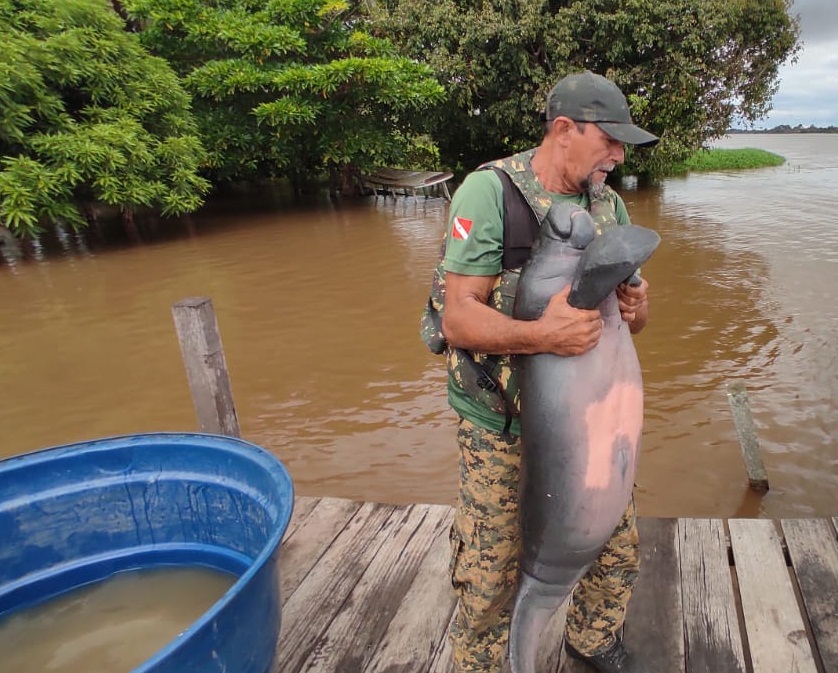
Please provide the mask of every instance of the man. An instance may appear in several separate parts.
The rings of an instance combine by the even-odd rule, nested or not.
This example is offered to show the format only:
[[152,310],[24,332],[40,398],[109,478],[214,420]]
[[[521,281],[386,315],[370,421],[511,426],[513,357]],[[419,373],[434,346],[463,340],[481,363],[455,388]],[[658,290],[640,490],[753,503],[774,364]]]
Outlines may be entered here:
[[[572,308],[567,301],[569,287],[553,297],[539,320],[521,322],[510,317],[521,260],[515,268],[505,268],[504,221],[504,190],[518,188],[540,223],[553,202],[570,202],[588,209],[600,230],[631,223],[622,199],[604,183],[608,173],[624,161],[624,144],[651,146],[659,139],[633,124],[624,94],[611,81],[589,72],[564,77],[550,92],[543,117],[546,131],[538,148],[493,163],[467,176],[452,200],[445,254],[437,275],[444,283],[444,292],[437,291],[434,304],[442,311],[442,332],[448,345],[449,403],[459,415],[460,489],[452,537],[451,576],[460,600],[450,631],[455,669],[459,673],[501,673],[505,664],[511,608],[515,591],[519,537],[517,496],[521,441],[517,413],[519,404],[512,355],[547,352],[572,358],[597,346],[602,326],[599,311]],[[638,539],[633,501],[608,544],[576,589],[568,614],[565,644],[570,655],[588,662],[601,673],[640,673],[648,671],[636,657],[624,649],[620,632],[639,567]],[[617,291],[621,314],[633,335],[645,327],[648,316],[648,283],[644,280],[637,286],[621,285]]]

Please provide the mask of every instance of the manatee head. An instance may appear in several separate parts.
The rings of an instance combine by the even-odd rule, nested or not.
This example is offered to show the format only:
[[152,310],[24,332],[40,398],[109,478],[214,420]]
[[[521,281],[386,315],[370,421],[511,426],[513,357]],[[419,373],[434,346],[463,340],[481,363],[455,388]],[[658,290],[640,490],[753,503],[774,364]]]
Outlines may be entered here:
[[555,203],[550,208],[547,214],[544,225],[546,228],[545,235],[556,240],[564,242],[577,249],[585,249],[596,235],[595,223],[589,213],[584,209],[574,204],[566,203]]

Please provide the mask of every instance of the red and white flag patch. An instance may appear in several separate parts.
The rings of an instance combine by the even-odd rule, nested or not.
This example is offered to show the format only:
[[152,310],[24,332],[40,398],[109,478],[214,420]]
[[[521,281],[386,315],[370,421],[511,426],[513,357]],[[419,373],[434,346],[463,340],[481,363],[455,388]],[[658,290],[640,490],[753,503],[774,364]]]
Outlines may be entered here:
[[455,217],[452,226],[452,237],[456,239],[465,240],[468,238],[473,222],[472,220],[460,217]]

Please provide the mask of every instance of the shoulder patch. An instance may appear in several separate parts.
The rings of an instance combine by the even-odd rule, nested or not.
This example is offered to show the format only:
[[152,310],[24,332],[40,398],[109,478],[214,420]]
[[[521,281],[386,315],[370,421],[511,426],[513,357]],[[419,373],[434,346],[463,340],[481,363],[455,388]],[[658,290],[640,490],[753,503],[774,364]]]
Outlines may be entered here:
[[472,220],[457,216],[454,219],[452,225],[452,238],[456,239],[465,240],[468,238],[473,222]]

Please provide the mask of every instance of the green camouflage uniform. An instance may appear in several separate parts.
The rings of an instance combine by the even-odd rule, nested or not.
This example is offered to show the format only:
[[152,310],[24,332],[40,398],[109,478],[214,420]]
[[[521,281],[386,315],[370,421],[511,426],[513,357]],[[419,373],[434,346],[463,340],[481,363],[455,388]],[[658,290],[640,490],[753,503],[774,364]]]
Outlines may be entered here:
[[[519,551],[518,490],[521,442],[515,434],[486,429],[462,417],[457,431],[460,454],[460,489],[455,519],[450,534],[452,551],[450,563],[451,582],[460,599],[450,631],[455,672],[500,672],[505,664],[512,603],[515,593]],[[626,607],[639,570],[639,543],[633,500],[605,548],[576,588],[568,611],[566,638],[582,654],[594,654],[610,647],[624,620]],[[505,396],[474,385],[473,369],[461,361],[470,354],[447,347],[441,333],[440,317],[444,304],[445,274],[442,259],[436,271],[431,298],[422,323],[422,336],[432,349],[446,354],[450,379],[486,407],[501,415],[511,403],[513,415],[518,416],[519,398],[513,358],[472,354],[475,362],[487,364],[506,392]],[[530,167],[531,151],[485,165],[499,167],[509,174],[542,222],[553,200],[540,188]],[[505,314],[511,315],[520,269],[504,270],[499,276],[490,295],[489,304]],[[604,194],[588,206],[599,232],[618,225],[615,214],[616,194],[607,187]]]

